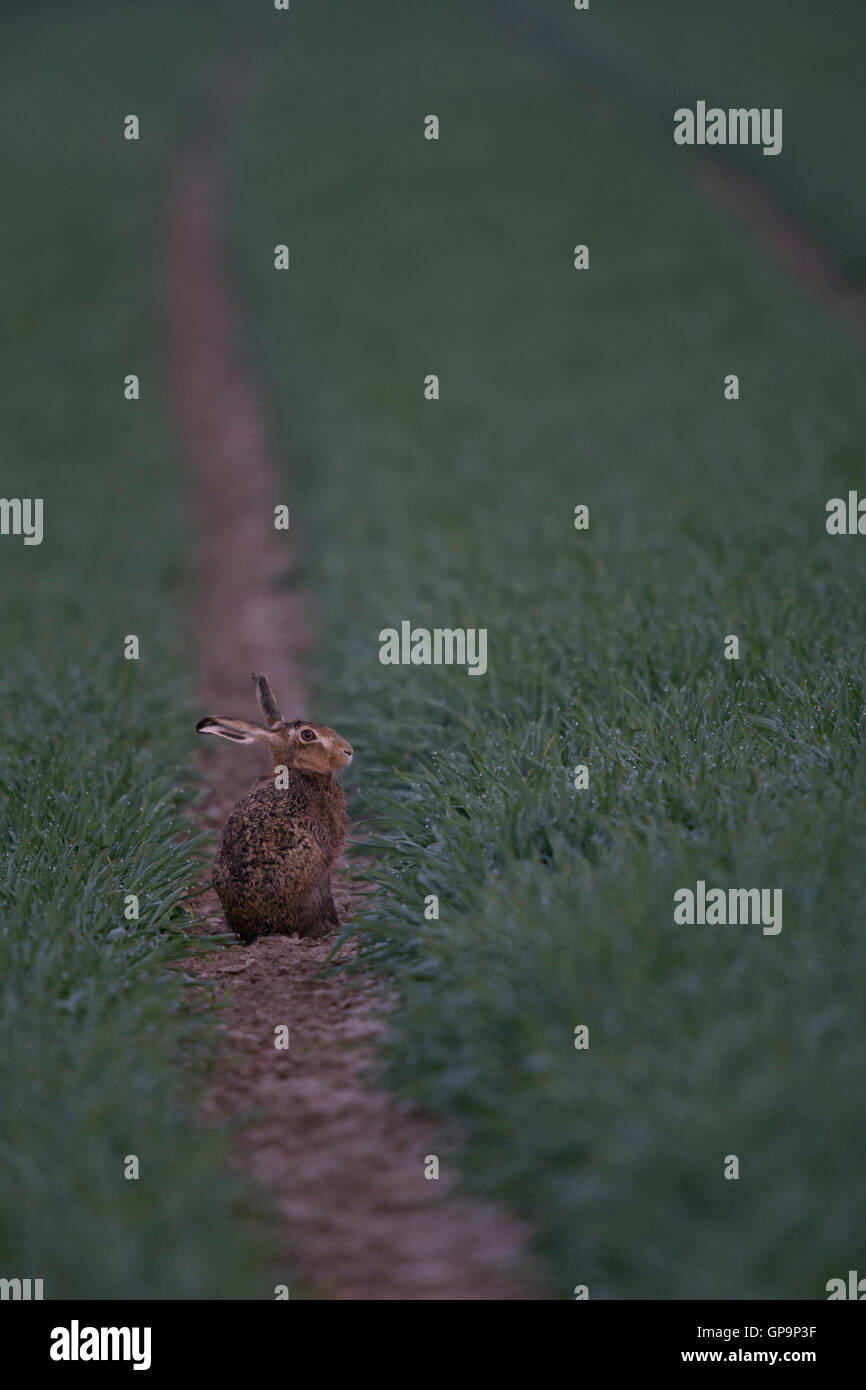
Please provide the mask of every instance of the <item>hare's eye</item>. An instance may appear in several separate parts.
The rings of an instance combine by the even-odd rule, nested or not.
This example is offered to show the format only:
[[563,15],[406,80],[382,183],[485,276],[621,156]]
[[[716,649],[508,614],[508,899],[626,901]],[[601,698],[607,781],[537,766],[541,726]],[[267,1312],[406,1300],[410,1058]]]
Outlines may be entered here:
[[303,741],[309,742],[315,740],[316,736],[313,730],[309,729],[303,729],[300,736]]

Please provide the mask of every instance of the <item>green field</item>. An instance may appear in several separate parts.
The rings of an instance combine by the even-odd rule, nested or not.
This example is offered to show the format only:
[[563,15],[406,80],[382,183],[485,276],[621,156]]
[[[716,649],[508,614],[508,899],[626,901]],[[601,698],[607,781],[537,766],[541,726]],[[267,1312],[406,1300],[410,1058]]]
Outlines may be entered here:
[[[3,382],[3,496],[44,499],[44,539],[36,546],[10,534],[0,538],[3,729],[0,762],[0,994],[0,1276],[44,1280],[44,1298],[267,1298],[274,1280],[262,1281],[264,1244],[255,1214],[260,1199],[226,1169],[227,1137],[194,1125],[191,1108],[213,1048],[212,1025],[190,1011],[182,978],[168,967],[189,952],[183,899],[201,870],[179,795],[189,785],[194,723],[183,609],[188,593],[189,526],[176,451],[165,413],[164,346],[156,270],[167,152],[187,103],[189,62],[219,40],[188,7],[98,5],[5,12],[2,23],[3,216],[0,227]],[[143,140],[133,145],[121,139],[122,117],[131,110],[141,115]],[[134,370],[142,379],[141,401],[123,401],[123,377]],[[127,634],[140,637],[140,661],[122,658]],[[123,916],[129,893],[140,898],[139,921]],[[123,1177],[128,1154],[139,1159],[139,1180]]]
[[692,0],[665,0],[659,5],[642,0],[619,0],[593,8],[591,24],[557,0],[543,0],[530,8],[534,49],[559,65],[561,79],[588,79],[611,98],[632,108],[636,122],[654,138],[670,143],[673,110],[701,99],[724,106],[769,107],[784,110],[783,155],[755,160],[753,151],[730,146],[723,155],[741,170],[754,172],[794,215],[832,250],[842,271],[861,284],[866,270],[862,229],[866,205],[866,183],[862,175],[861,143],[863,104],[861,72],[850,56],[863,45],[864,21],[860,0],[835,0],[823,7],[804,0],[730,0],[724,5],[695,5]]
[[[297,10],[254,121],[236,146],[235,266],[250,298],[250,333],[281,426],[307,580],[317,601],[317,712],[355,744],[356,805],[372,823],[380,894],[362,929],[362,958],[403,992],[388,1048],[388,1080],[397,1093],[464,1121],[467,1183],[531,1216],[556,1296],[639,1298],[823,1298],[827,1280],[857,1265],[866,1206],[860,1181],[866,1129],[859,1093],[866,1053],[861,1001],[866,983],[863,720],[866,673],[858,598],[866,575],[862,540],[825,534],[825,501],[862,483],[863,355],[746,237],[700,199],[672,139],[614,90],[601,105],[566,65],[510,38],[505,6],[478,25],[450,3],[424,11],[380,4]],[[813,154],[794,138],[820,97],[820,130],[843,126],[852,104],[827,64],[804,81],[812,33],[794,15],[775,63],[786,70],[786,154],[753,165],[786,164],[785,178],[807,197]],[[671,107],[698,96],[738,102],[736,41],[713,45],[709,21],[684,18],[679,47],[644,45]],[[490,671],[381,666],[377,633],[406,619],[418,627],[487,627]],[[672,894],[696,884],[784,889],[784,928],[675,926]],[[643,42],[632,7],[604,20],[626,51]],[[782,88],[755,61],[750,101],[773,106]],[[824,201],[823,221],[844,239],[851,209]],[[687,86],[664,73],[694,50],[700,54]],[[290,244],[291,273],[271,269],[274,243]],[[575,243],[590,245],[590,272],[571,268]],[[723,377],[739,374],[741,400],[723,400]],[[441,400],[423,400],[426,374],[440,374]],[[422,139],[423,117],[441,118],[439,143]],[[589,791],[572,789],[576,764],[590,767]],[[573,529],[578,503],[590,506],[590,531]],[[726,635],[739,635],[740,660],[723,659]],[[739,1182],[722,1178],[728,1154],[740,1157]],[[440,896],[440,921],[423,918],[429,893]],[[576,1025],[590,1027],[589,1051],[574,1050]],[[766,6],[784,28],[790,7]]]
[[[101,2],[7,6],[1,19],[3,496],[44,498],[43,544],[0,536],[3,725],[0,761],[0,1277],[45,1279],[45,1298],[271,1298],[275,1276],[262,1195],[228,1167],[230,1136],[193,1120],[215,1044],[214,1017],[192,1002],[176,963],[190,952],[186,898],[202,868],[186,805],[195,794],[190,609],[196,534],[168,404],[167,326],[159,274],[169,160],[200,118],[202,77],[244,24],[263,58],[258,103],[231,143],[233,272],[247,302],[247,349],[268,394],[300,554],[284,582],[305,587],[314,608],[315,717],[353,741],[352,808],[370,829],[361,870],[381,891],[359,921],[360,965],[398,992],[382,1073],[397,1096],[462,1123],[465,1185],[530,1217],[552,1297],[633,1298],[824,1298],[827,1280],[862,1265],[866,944],[863,538],[827,536],[824,505],[863,481],[864,353],[742,230],[702,200],[670,133],[673,108],[699,100],[785,108],[785,152],[729,151],[830,246],[848,279],[862,278],[860,7],[738,0],[723,9],[619,0],[579,14],[564,0],[411,6],[393,0],[264,6]],[[381,665],[378,633],[407,619],[416,627],[486,627],[489,671]],[[702,879],[710,886],[783,889],[783,929],[675,925],[673,893]],[[142,141],[120,138],[125,113],[141,114]],[[291,246],[291,273],[273,271],[273,246]],[[126,373],[141,375],[142,400],[123,401]],[[572,268],[574,244],[590,246],[590,270]],[[141,661],[123,660],[126,635],[140,637]],[[427,113],[440,116],[439,142],[422,138]],[[441,399],[423,399],[427,374],[440,376]],[[742,398],[725,401],[722,380],[734,372]],[[123,917],[128,893],[141,899],[138,922]],[[739,1181],[724,1180],[726,1155],[740,1159]],[[589,530],[573,528],[576,505],[590,508]],[[740,637],[739,660],[723,658],[728,634]],[[126,1156],[139,1157],[139,1181],[123,1178]]]

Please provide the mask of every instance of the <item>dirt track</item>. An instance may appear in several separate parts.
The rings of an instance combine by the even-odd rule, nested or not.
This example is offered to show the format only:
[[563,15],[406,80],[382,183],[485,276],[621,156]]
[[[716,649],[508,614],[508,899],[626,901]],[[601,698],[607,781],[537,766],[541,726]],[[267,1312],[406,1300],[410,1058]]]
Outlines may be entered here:
[[[316,979],[330,943],[276,937],[230,948],[188,967],[217,981],[228,1006],[224,1049],[205,1113],[216,1118],[255,1114],[240,1137],[242,1162],[269,1189],[274,1205],[288,1219],[279,1236],[289,1264],[300,1267],[307,1292],[330,1299],[518,1299],[538,1297],[537,1286],[524,1279],[526,1233],[510,1215],[456,1196],[443,1125],[392,1106],[387,1096],[360,1080],[385,1024],[370,987],[359,991],[341,979]],[[178,162],[171,184],[166,226],[166,280],[176,414],[192,479],[199,545],[199,600],[193,627],[201,672],[201,713],[257,718],[251,672],[265,672],[287,717],[317,717],[306,705],[303,673],[310,623],[306,598],[275,586],[274,577],[285,569],[293,536],[273,528],[273,506],[292,502],[272,463],[261,403],[241,350],[241,324],[228,281],[224,215],[226,199],[219,140],[247,88],[243,68],[221,76],[202,135]],[[202,813],[207,828],[218,829],[235,800],[261,772],[259,752],[222,742],[209,752],[206,774],[212,791]],[[216,931],[226,930],[216,897],[210,891],[198,902]],[[443,1175],[437,1183],[424,1178],[424,1156],[436,1152]],[[274,1049],[274,1028],[283,1023],[291,1029],[288,1051]],[[338,910],[351,910],[347,886],[335,884]]]
[[[256,1115],[241,1133],[242,1159],[288,1219],[280,1237],[289,1262],[300,1265],[308,1292],[334,1299],[520,1299],[544,1297],[542,1283],[525,1255],[529,1233],[507,1214],[453,1196],[456,1175],[448,1164],[444,1125],[391,1106],[387,1097],[361,1081],[385,1022],[372,992],[316,976],[329,944],[271,937],[248,947],[236,946],[189,968],[218,980],[229,1004],[223,1060],[206,1109],[211,1116]],[[296,541],[272,528],[273,505],[291,501],[273,463],[256,383],[243,365],[241,322],[230,290],[224,241],[225,198],[218,139],[245,96],[245,75],[241,67],[221,76],[202,136],[175,169],[167,216],[166,278],[177,416],[193,481],[200,545],[198,606],[194,628],[199,645],[201,713],[256,717],[251,671],[265,671],[288,717],[317,716],[306,704],[303,671],[310,630],[309,596],[275,586]],[[754,238],[812,294],[842,314],[859,337],[864,329],[863,299],[851,294],[826,253],[761,190],[739,175],[694,161],[703,194],[749,226]],[[221,743],[207,764],[212,793],[202,811],[207,828],[218,829],[234,801],[262,769],[251,751]],[[444,1177],[437,1183],[424,1181],[424,1155],[438,1153]],[[218,903],[211,892],[201,899],[214,931],[225,930]],[[280,1023],[291,1029],[290,1051],[275,1051],[272,1031]],[[347,887],[337,881],[334,895],[342,912],[352,909]]]

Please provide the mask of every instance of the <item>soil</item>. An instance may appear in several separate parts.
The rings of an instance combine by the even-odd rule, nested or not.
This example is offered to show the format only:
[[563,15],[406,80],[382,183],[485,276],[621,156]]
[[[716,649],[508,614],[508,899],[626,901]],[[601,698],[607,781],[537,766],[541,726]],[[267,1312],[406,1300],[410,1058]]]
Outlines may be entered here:
[[807,295],[823,304],[839,317],[853,337],[861,342],[866,338],[866,290],[847,279],[826,247],[813,233],[783,207],[757,178],[729,163],[695,155],[692,162],[700,190],[727,216],[732,216],[746,227],[753,239],[762,246],[770,259],[781,265]]
[[[224,1044],[204,1109],[205,1118],[245,1120],[239,1130],[237,1158],[268,1191],[272,1204],[285,1220],[275,1236],[289,1268],[300,1269],[303,1287],[291,1295],[338,1299],[528,1299],[540,1297],[541,1280],[527,1255],[529,1230],[510,1214],[458,1194],[459,1176],[451,1156],[458,1136],[441,1121],[396,1104],[365,1078],[386,1025],[388,1004],[372,983],[318,975],[332,942],[270,936],[247,946],[238,943],[184,964],[187,971],[212,981],[224,1010]],[[262,401],[244,352],[242,322],[231,288],[226,249],[226,189],[221,137],[243,103],[250,75],[238,64],[216,81],[199,133],[173,170],[166,217],[165,271],[174,405],[191,478],[197,537],[198,600],[191,627],[199,661],[201,713],[258,719],[251,672],[265,673],[287,718],[316,716],[306,703],[304,664],[312,626],[309,596],[276,584],[292,556],[297,539],[273,527],[273,507],[292,500],[274,464]],[[265,769],[258,750],[221,741],[202,755],[210,791],[200,810],[200,824],[216,833],[236,800]],[[196,904],[208,932],[227,931],[218,901],[208,888]],[[351,913],[352,897],[344,872],[333,884],[339,912]],[[440,1180],[425,1179],[425,1156],[439,1156]],[[275,1049],[275,1027],[289,1026],[289,1050]]]

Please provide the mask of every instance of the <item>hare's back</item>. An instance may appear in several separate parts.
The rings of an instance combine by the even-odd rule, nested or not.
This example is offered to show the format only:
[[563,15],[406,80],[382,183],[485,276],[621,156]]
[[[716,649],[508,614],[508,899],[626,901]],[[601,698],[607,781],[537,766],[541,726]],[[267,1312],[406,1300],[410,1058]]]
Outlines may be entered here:
[[309,804],[291,780],[287,788],[277,788],[273,776],[263,778],[250,789],[235,805],[226,824],[226,829],[232,822],[239,831],[246,826],[254,827],[257,834],[267,838],[271,844],[284,850],[292,849],[305,830],[315,829],[315,817]]
[[305,815],[306,807],[290,788],[277,790],[271,778],[264,778],[238,801],[225,823],[218,850],[219,869],[237,878],[244,878],[251,871],[288,877],[296,888],[306,882],[315,883],[326,864],[326,857],[319,843],[315,824]]

